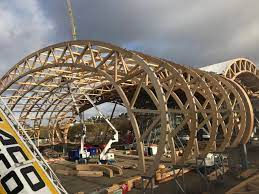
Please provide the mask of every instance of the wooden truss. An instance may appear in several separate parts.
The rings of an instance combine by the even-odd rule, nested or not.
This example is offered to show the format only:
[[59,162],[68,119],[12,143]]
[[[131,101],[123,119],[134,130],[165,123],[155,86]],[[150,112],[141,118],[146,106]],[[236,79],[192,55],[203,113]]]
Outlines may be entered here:
[[259,180],[259,175],[258,174],[251,177],[237,185],[232,188],[228,191],[227,190],[226,194],[255,194],[259,193],[259,188],[258,184]]
[[[143,174],[150,175],[155,171],[166,149],[170,156],[172,163],[183,163],[198,156],[203,156],[212,151],[217,151],[221,152],[228,147],[236,147],[240,142],[245,143],[249,140],[253,127],[254,115],[252,105],[249,98],[250,94],[256,94],[257,90],[244,84],[244,75],[250,74],[258,85],[258,71],[251,61],[243,59],[230,64],[224,74],[220,75],[176,64],[170,61],[150,56],[142,53],[131,51],[103,42],[85,40],[65,42],[47,47],[33,53],[23,59],[7,72],[0,81],[0,93],[6,101],[7,105],[14,111],[23,125],[34,138],[39,138],[41,126],[46,125],[51,129],[49,133],[52,142],[56,136],[66,144],[70,124],[75,121],[77,114],[74,108],[74,104],[67,87],[68,83],[82,112],[92,107],[81,91],[87,93],[97,105],[106,102],[117,102],[125,107],[135,134],[139,159],[139,167]],[[150,134],[159,128],[157,135],[158,152],[150,166],[146,165],[144,154],[144,146]],[[198,138],[201,129],[209,135],[209,140],[205,142]],[[183,144],[180,139],[184,135],[188,135],[189,139]],[[150,118],[144,124],[140,117]],[[173,122],[175,117],[179,118],[178,122]]]

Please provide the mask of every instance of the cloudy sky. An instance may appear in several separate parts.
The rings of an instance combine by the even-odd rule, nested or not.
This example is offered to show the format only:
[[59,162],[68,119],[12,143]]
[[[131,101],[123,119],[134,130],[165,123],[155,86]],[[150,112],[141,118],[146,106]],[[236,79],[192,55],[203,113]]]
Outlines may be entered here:
[[[79,39],[93,39],[113,43],[125,48],[138,50],[143,52],[173,60],[175,62],[197,67],[219,62],[240,56],[248,58],[259,64],[259,0],[219,0],[215,1],[209,0],[102,0],[71,0],[75,17]],[[0,0],[0,43],[1,75],[22,58],[36,50],[54,43],[65,41],[71,39],[71,33],[69,19],[67,13],[66,0]]]

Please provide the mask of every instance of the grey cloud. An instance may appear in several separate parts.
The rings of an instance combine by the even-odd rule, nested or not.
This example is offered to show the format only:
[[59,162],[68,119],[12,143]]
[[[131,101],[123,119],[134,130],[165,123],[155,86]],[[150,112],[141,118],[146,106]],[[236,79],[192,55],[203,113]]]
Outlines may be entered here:
[[[258,54],[259,46],[259,16],[258,11],[259,5],[259,1],[255,0],[246,1],[244,0],[220,0],[216,1],[200,0],[182,0],[180,1],[172,0],[81,0],[71,0],[78,30],[79,39],[90,39],[99,40],[112,43],[130,49],[135,49],[153,55],[170,59],[176,62],[194,66],[202,66],[213,63],[217,63],[222,61],[241,56],[246,57],[259,64],[259,58]],[[0,55],[1,61],[5,66],[0,68],[5,70],[31,52],[35,50],[53,43],[65,41],[71,39],[70,25],[65,0],[43,0],[9,1],[5,0],[0,2],[0,9],[8,11],[9,15],[5,16],[5,20],[0,22],[0,34],[2,51]],[[6,25],[8,34],[6,35]]]
[[[167,58],[179,63],[183,63],[193,66],[201,66],[222,61],[241,56],[246,57],[258,63],[259,63],[258,51],[259,49],[259,16],[258,14],[259,2],[255,0],[248,1],[240,0],[223,0],[213,1],[201,0],[197,1],[155,0],[111,0],[107,1],[97,0],[93,1],[89,0],[72,0],[73,8],[77,24],[79,39],[95,39],[113,43],[130,49],[134,49],[154,55]],[[58,39],[68,39],[70,30],[69,21],[66,11],[66,3],[62,0],[58,0],[54,1],[48,0],[42,4],[43,9],[55,23],[61,35]]]
[[[170,59],[178,63],[182,63],[192,66],[202,66],[227,60],[238,57],[246,57],[259,64],[259,16],[258,12],[259,4],[259,0],[218,0],[216,1],[208,0],[100,0],[71,0],[75,17],[79,39],[93,39],[112,43],[126,48],[140,51],[149,54]],[[32,52],[46,46],[71,39],[70,23],[67,13],[66,0],[0,0],[0,44],[1,48],[0,55],[0,76],[21,59]],[[107,116],[111,111],[112,106],[105,104],[99,107]],[[117,114],[126,110],[120,106]],[[92,109],[85,116],[92,116]]]
[[40,48],[48,42],[48,33],[55,29],[50,20],[46,19],[43,14],[43,12],[36,1],[32,0],[22,0],[24,1],[17,0],[9,1],[5,0],[0,2],[0,44],[1,48],[0,55],[1,62],[0,63],[0,75],[2,75],[6,72],[16,63],[26,55],[35,50]]

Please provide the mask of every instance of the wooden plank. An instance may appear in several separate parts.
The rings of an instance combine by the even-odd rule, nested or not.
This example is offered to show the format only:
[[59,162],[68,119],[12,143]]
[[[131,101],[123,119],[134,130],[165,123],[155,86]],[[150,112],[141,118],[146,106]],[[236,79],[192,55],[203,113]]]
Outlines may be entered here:
[[[242,182],[234,187],[225,193],[228,194],[232,194],[237,193],[242,194],[241,191],[242,190],[246,189],[247,184],[250,183],[257,181],[259,178],[259,174],[255,175]],[[256,193],[258,194],[258,192]]]
[[93,164],[80,164],[76,165],[76,170],[79,171],[101,171],[106,175],[109,177],[113,177],[114,176],[113,172],[109,167],[108,169],[105,165]]
[[259,170],[257,169],[248,169],[244,171],[238,176],[238,178],[245,179],[255,174],[257,174],[255,173]]
[[162,169],[156,171],[156,181],[158,181],[174,175],[174,172],[172,171],[168,171],[168,169],[166,169],[160,170]]
[[84,177],[102,177],[103,176],[103,172],[101,171],[78,171],[77,174],[77,176]]
[[121,167],[114,165],[105,165],[105,167],[110,168],[113,172],[114,174],[121,175],[123,174],[123,171]]
[[173,179],[175,177],[172,176],[170,176],[163,179],[161,179],[157,181],[155,182],[159,184],[166,182],[167,182]]
[[119,192],[121,189],[120,185],[116,184],[115,184],[110,187],[106,188],[104,192],[102,193],[105,194],[114,194],[115,192]]
[[[156,171],[156,182],[159,183],[166,182],[175,178],[175,175],[178,175],[178,177],[182,176],[182,172],[180,173],[178,172],[182,169],[176,169],[175,172],[173,170],[166,168],[162,169],[160,169]],[[183,169],[181,170],[183,170],[183,174],[190,172],[193,169],[185,168]]]

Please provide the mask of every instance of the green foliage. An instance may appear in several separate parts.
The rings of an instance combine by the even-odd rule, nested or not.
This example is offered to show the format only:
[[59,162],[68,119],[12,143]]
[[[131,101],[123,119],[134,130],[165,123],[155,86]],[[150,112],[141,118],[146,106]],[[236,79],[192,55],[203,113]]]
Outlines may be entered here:
[[[87,131],[87,135],[90,137],[94,137],[99,136],[102,131],[104,134],[108,133],[113,134],[108,131],[110,131],[110,127],[109,126],[103,119],[98,118],[92,119],[92,118],[85,122],[85,124]],[[112,123],[119,132],[120,136],[122,136],[126,134],[128,130],[132,130],[131,124],[129,120],[127,118],[123,117],[119,118],[114,118],[111,123]],[[70,141],[74,141],[76,139],[80,140],[79,139],[82,133],[83,128],[82,124],[74,124],[70,129],[68,133],[68,137]]]
[[40,139],[45,139],[49,137],[49,131],[50,129],[49,128],[45,126],[41,126],[40,129]]

